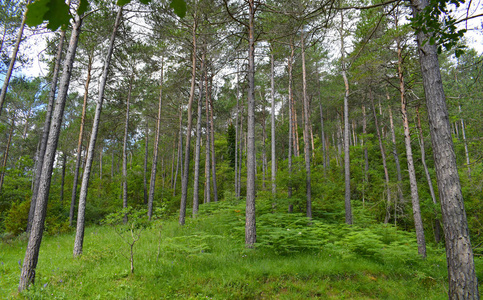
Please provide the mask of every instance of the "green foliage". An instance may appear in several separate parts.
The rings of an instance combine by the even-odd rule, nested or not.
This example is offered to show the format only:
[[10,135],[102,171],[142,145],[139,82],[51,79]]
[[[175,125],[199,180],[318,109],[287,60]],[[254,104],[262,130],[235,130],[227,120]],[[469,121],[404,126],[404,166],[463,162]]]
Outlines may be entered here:
[[5,219],[4,224],[6,232],[16,235],[20,234],[26,230],[30,205],[30,201],[26,201],[19,203],[14,203],[9,210]]
[[236,150],[235,152],[236,146],[236,132],[235,127],[232,122],[228,125],[227,134],[227,153],[230,166],[234,169],[235,169],[235,160]]

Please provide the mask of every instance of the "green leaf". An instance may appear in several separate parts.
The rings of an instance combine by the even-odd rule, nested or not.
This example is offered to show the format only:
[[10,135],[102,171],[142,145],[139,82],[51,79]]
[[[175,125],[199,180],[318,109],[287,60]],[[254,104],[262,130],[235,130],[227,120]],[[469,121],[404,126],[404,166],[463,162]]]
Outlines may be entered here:
[[123,6],[130,3],[132,1],[130,0],[118,0],[117,3],[118,6]]
[[61,26],[69,24],[71,16],[69,11],[69,7],[64,0],[50,0],[47,6],[48,6],[49,10],[44,14],[44,19],[49,21],[47,28],[55,31]]
[[80,16],[84,14],[87,10],[89,5],[88,0],[80,0],[79,6],[77,10],[77,14]]
[[41,24],[44,20],[44,17],[45,13],[49,10],[48,6],[47,6],[50,1],[51,0],[39,0],[32,3],[27,6],[26,23],[29,26],[33,27]]
[[187,8],[185,0],[171,0],[170,7],[174,9],[175,14],[182,18],[186,15]]

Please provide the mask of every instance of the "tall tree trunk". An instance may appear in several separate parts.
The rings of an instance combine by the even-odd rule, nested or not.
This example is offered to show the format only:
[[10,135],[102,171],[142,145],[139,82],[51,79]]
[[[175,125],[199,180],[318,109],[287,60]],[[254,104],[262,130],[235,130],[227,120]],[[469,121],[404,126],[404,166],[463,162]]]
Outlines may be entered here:
[[344,82],[345,89],[344,100],[344,163],[345,185],[345,222],[348,224],[352,224],[351,196],[350,175],[350,149],[349,142],[350,144],[349,127],[349,106],[348,102],[349,92],[349,83],[346,74],[345,56],[343,27],[344,21],[343,14],[341,11],[341,26],[340,30],[341,44],[341,51],[342,75]]
[[268,162],[267,164],[266,149],[266,137],[267,139],[266,130],[266,123],[265,106],[265,102],[261,93],[261,90],[259,90],[260,97],[260,101],[263,103],[262,112],[262,119],[263,117],[262,124],[262,175],[262,190],[266,190],[266,174],[267,168]]
[[0,193],[1,191],[3,186],[8,157],[9,151],[10,148],[13,135],[13,133],[15,125],[15,120],[16,119],[12,118],[9,135],[6,148],[3,159],[1,172],[0,177]]
[[97,103],[91,131],[89,146],[87,154],[86,164],[83,175],[80,192],[79,199],[77,223],[75,240],[73,254],[74,257],[81,255],[83,250],[83,245],[85,225],[85,214],[87,195],[91,170],[94,157],[94,153],[97,137],[102,109],[105,88],[106,86],[110,63],[114,47],[115,37],[122,18],[122,7],[120,7],[117,13],[112,33],[110,39],[108,51],[105,60],[99,88]]
[[[241,174],[243,163],[243,140],[244,142],[243,135],[244,137],[243,125],[244,119],[243,121],[244,112],[243,105],[242,103],[241,115],[240,113],[240,118],[239,143],[239,157],[238,178],[238,189],[236,192],[237,198],[238,200],[241,196]],[[211,129],[213,132],[213,125]],[[213,153],[214,149],[212,149]]]
[[[420,149],[421,155],[421,159],[425,173],[426,178],[428,185],[432,201],[434,205],[437,205],[437,201],[434,190],[431,177],[426,161],[425,148],[424,137],[421,125],[420,115],[419,110],[419,105],[416,110],[417,116],[417,123],[419,139]],[[440,221],[438,217],[438,212],[434,209],[434,222],[433,227],[435,242],[438,243],[441,241],[442,230]]]
[[41,177],[42,169],[49,132],[52,116],[53,109],[57,87],[58,78],[62,57],[63,48],[65,36],[65,30],[62,29],[57,50],[52,78],[51,87],[49,93],[48,103],[47,107],[45,120],[42,131],[42,138],[41,136],[39,151],[37,152],[37,156],[34,180],[33,181],[33,187],[30,207],[28,219],[27,232],[30,232],[31,227],[35,211],[37,197],[38,193],[40,177]]
[[290,43],[291,47],[291,53],[288,59],[288,80],[289,78],[288,87],[288,107],[289,113],[288,111],[289,121],[289,136],[288,159],[288,174],[289,178],[288,187],[288,192],[289,204],[288,211],[289,213],[293,212],[293,205],[291,201],[292,193],[292,158],[293,150],[295,149],[293,141],[294,139],[294,135],[293,130],[294,132],[293,105],[293,87],[292,89],[293,81],[292,75],[293,67],[294,49],[293,45],[292,38]]
[[326,176],[327,164],[326,146],[324,128],[324,122],[322,106],[321,102],[319,102],[320,117],[321,127],[321,139],[322,147],[323,163],[323,167],[324,177]]
[[199,95],[197,111],[196,135],[195,154],[195,166],[194,175],[193,198],[193,202],[192,215],[194,219],[198,213],[199,207],[199,185],[200,165],[201,143],[201,137],[202,135],[201,128],[202,110],[204,86],[203,88],[204,79],[203,76],[205,75],[204,68],[206,54],[206,50],[204,50],[202,55],[201,66],[201,74],[199,84]]
[[254,60],[255,50],[254,22],[255,12],[256,9],[254,0],[248,0],[249,12],[248,35],[248,72],[247,76],[248,80],[248,105],[247,136],[247,180],[246,213],[245,236],[245,243],[247,248],[253,248],[256,241],[256,228],[255,205],[256,195],[255,178],[255,162],[256,158],[255,153],[255,99],[254,95],[255,87],[254,77],[255,73],[255,64]]
[[206,97],[208,98],[211,108],[210,110],[211,128],[211,150],[212,158],[211,156],[212,170],[212,178],[213,192],[213,196],[214,202],[218,202],[218,192],[217,188],[216,171],[216,163],[215,148],[214,144],[215,140],[214,133],[214,122],[213,113],[214,109],[213,100],[211,96],[211,91],[213,75],[211,75],[210,78],[210,82],[209,86],[207,83],[207,93]]
[[75,206],[77,195],[78,180],[80,171],[80,167],[82,158],[82,142],[84,134],[85,119],[86,113],[88,94],[89,85],[91,78],[91,73],[93,60],[93,56],[89,56],[87,75],[84,92],[83,105],[81,117],[81,121],[78,140],[75,170],[74,172],[73,185],[71,200],[70,210],[69,217],[69,226],[72,227],[73,225]]
[[[449,293],[449,299],[478,299],[479,295],[472,250],[461,188],[452,138],[446,101],[440,72],[436,45],[426,42],[431,35],[418,32],[417,36],[419,51],[419,56],[426,99],[435,166],[440,200],[442,209],[443,227],[445,235],[447,263],[448,263]],[[413,15],[418,16],[428,4],[428,0],[411,0]]]
[[276,193],[276,168],[277,164],[276,155],[276,140],[275,135],[276,137],[275,122],[275,98],[274,65],[274,58],[273,49],[271,49],[271,88],[271,175],[272,195],[275,199]]
[[149,156],[148,145],[149,128],[148,123],[146,119],[145,136],[145,151],[144,155],[143,174],[143,192],[144,204],[147,205],[148,203],[148,197],[147,180],[148,154]]
[[362,105],[363,123],[363,137],[362,141],[364,154],[364,181],[363,185],[362,198],[363,206],[364,208],[365,200],[365,188],[368,181],[369,162],[368,161],[368,150],[364,140],[366,137],[367,133],[367,129],[366,110],[365,105]]
[[[0,115],[1,115],[4,103],[6,96],[9,83],[13,70],[19,48],[19,46],[22,40],[23,32],[25,25],[26,18],[27,12],[27,8],[25,8],[25,10],[21,24],[18,33],[16,42],[10,59],[10,63],[6,73],[3,81],[3,85],[0,94]],[[30,5],[31,0],[27,0],[26,7],[29,3]]]
[[46,150],[42,168],[42,172],[39,183],[39,187],[34,216],[31,229],[25,256],[22,267],[18,290],[20,292],[28,288],[29,285],[35,281],[35,273],[43,232],[47,208],[48,198],[56,149],[60,132],[71,74],[81,27],[82,20],[79,16],[75,16],[68,51],[63,65],[63,69],[58,96],[55,105],[52,122],[50,127]]
[[[238,161],[242,159],[241,158],[238,152],[239,134],[240,136],[239,127],[239,99],[240,95],[239,86],[239,65],[237,65],[237,74],[236,97],[236,106],[235,129],[235,182],[235,194],[238,199],[238,192]],[[209,142],[209,133],[208,126],[209,128],[208,113],[208,106],[207,109],[207,146]],[[208,149],[207,151],[207,164],[208,162]]]
[[[468,175],[468,179],[471,180],[471,173],[470,158],[468,149],[468,145],[466,136],[465,123],[463,118],[461,116],[460,118],[462,135],[465,149],[466,164],[467,166]],[[459,103],[458,107],[460,116],[462,115],[461,106]]]
[[64,197],[64,192],[65,180],[66,166],[67,160],[67,156],[64,152],[62,155],[62,173],[60,197],[60,202],[63,207]]
[[[210,175],[210,151],[211,147],[210,138],[211,134],[210,117],[210,110],[209,103],[207,95],[205,97],[205,108],[206,132],[205,155],[205,193],[204,203],[211,203],[211,196]],[[208,78],[206,68],[205,70],[205,84],[206,94],[208,94]],[[237,191],[237,170],[235,166],[235,191]],[[238,112],[238,94],[237,96],[237,114]],[[237,157],[238,153],[235,153],[235,160]],[[236,138],[236,146],[238,142]],[[236,161],[235,165],[237,164]],[[238,119],[238,114],[237,117]]]
[[158,111],[157,120],[153,153],[153,158],[150,177],[149,193],[148,202],[148,217],[151,221],[153,210],[153,205],[155,188],[157,168],[159,151],[159,140],[161,128],[161,116],[162,108],[163,86],[164,61],[162,58],[161,64],[160,87],[160,91],[158,105]]
[[[399,201],[401,204],[405,202],[404,197],[402,190],[402,176],[400,162],[398,153],[395,133],[392,109],[389,103],[388,103],[389,116],[390,122],[391,140],[393,145],[393,149],[392,153],[395,161],[397,177],[397,187],[398,191]],[[386,90],[386,95],[388,102],[389,102],[390,98],[388,93]],[[396,205],[395,207],[395,211],[397,209]]]
[[[424,233],[423,223],[421,215],[420,204],[417,182],[414,164],[411,143],[411,139],[407,107],[407,100],[405,96],[405,86],[403,68],[403,63],[402,50],[399,38],[397,38],[398,67],[399,87],[401,102],[401,112],[402,116],[405,140],[406,153],[409,177],[413,212],[418,248],[418,254],[425,258],[426,258],[426,245]],[[393,142],[395,145],[395,139],[392,121],[392,113],[390,109],[391,125],[391,129],[393,138]],[[396,18],[396,28],[398,26]],[[399,183],[402,180],[398,178]]]
[[[173,197],[175,196],[176,192],[177,181],[179,169],[182,168],[183,163],[182,138],[182,111],[180,107],[179,126],[179,130],[178,147],[178,151],[177,158],[175,175],[173,185]],[[182,178],[182,173],[181,176]]]
[[385,177],[386,189],[387,202],[386,205],[386,213],[384,221],[385,225],[389,222],[390,216],[390,207],[391,199],[390,184],[389,175],[387,167],[387,162],[385,150],[383,145],[382,140],[380,129],[377,117],[376,110],[374,103],[374,97],[373,99],[372,89],[369,89],[369,95],[371,102],[374,119],[375,124],[376,128],[376,132],[378,139],[380,149],[382,158]]
[[[128,206],[128,193],[127,172],[127,154],[128,132],[129,127],[130,109],[130,103],[131,99],[133,82],[134,78],[134,70],[133,70],[130,78],[126,103],[126,114],[124,128],[123,146],[122,163],[122,191],[123,207],[125,210]],[[127,215],[124,216],[124,223],[128,222],[127,221]]]
[[192,40],[193,44],[192,53],[192,73],[190,94],[188,106],[188,115],[186,136],[185,147],[185,155],[182,178],[182,191],[180,205],[180,209],[179,224],[184,225],[185,223],[186,207],[188,188],[189,173],[190,151],[191,136],[192,126],[192,108],[195,94],[196,72],[196,59],[197,45],[196,32],[197,26],[196,17],[195,15],[192,30]]
[[303,93],[304,115],[304,156],[305,160],[306,182],[306,215],[308,218],[312,218],[312,212],[311,189],[311,158],[309,140],[309,135],[310,111],[308,98],[307,93],[306,70],[305,58],[305,54],[304,35],[302,29],[301,38],[302,66],[302,73]]

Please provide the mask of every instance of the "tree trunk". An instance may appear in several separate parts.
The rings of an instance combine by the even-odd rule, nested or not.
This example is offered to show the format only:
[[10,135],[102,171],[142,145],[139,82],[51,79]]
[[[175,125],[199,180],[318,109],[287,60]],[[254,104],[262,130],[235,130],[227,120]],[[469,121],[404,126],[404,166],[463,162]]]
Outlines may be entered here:
[[73,222],[77,192],[78,180],[80,171],[80,167],[82,158],[82,142],[84,134],[84,130],[86,113],[88,95],[89,83],[90,83],[93,57],[89,56],[87,75],[85,86],[83,104],[82,112],[81,117],[81,121],[79,133],[77,149],[76,162],[73,181],[73,185],[71,201],[69,217],[69,226],[71,227],[73,226]]
[[[473,257],[473,253],[470,241],[469,232],[457,166],[446,103],[438,61],[437,46],[427,42],[429,35],[419,31],[417,36],[419,51],[419,56],[426,99],[435,166],[440,199],[442,209],[443,227],[445,235],[447,263],[448,263],[449,293],[449,299],[479,299],[478,286]],[[427,0],[411,0],[414,15],[418,16],[428,4]]]
[[[175,196],[177,183],[178,173],[180,168],[183,164],[183,160],[182,141],[182,111],[180,107],[179,125],[179,129],[178,148],[178,152],[177,157],[176,168],[173,185],[173,197]],[[182,173],[181,176],[182,178]]]
[[[134,78],[134,70],[133,70],[130,78],[126,103],[126,114],[124,128],[123,146],[122,163],[122,191],[123,207],[125,210],[128,206],[128,193],[127,172],[127,154],[128,132],[129,127],[130,107],[130,103],[132,91],[133,82]],[[127,214],[124,217],[124,223],[127,223]]]
[[[210,138],[211,133],[210,118],[210,111],[208,99],[207,94],[205,98],[206,135],[205,152],[205,194],[204,203],[210,203],[211,199],[210,172],[210,151],[211,147]],[[205,70],[205,84],[206,94],[208,93],[208,78],[206,68]],[[236,166],[235,167],[235,191],[237,191],[237,176],[236,178],[237,173]],[[238,111],[238,97],[237,99],[237,113]],[[236,153],[235,160],[238,154]],[[236,140],[236,144],[239,142]],[[235,165],[237,164],[236,161]]]
[[144,155],[143,174],[143,193],[144,205],[148,205],[148,197],[147,180],[148,154],[149,156],[148,147],[148,143],[149,129],[147,120],[146,119],[145,138],[145,151]]
[[[403,63],[402,50],[399,39],[397,37],[398,67],[399,86],[401,101],[401,112],[402,116],[405,140],[406,153],[409,177],[413,212],[418,248],[418,254],[422,256],[422,258],[426,258],[426,245],[424,233],[423,223],[421,215],[420,204],[417,182],[414,164],[411,143],[411,138],[409,126],[409,122],[407,108],[407,100],[405,96],[405,87],[403,69],[402,65]],[[391,129],[394,145],[395,147],[395,138],[392,121],[392,113],[390,109]],[[397,156],[396,151],[394,151],[395,159]],[[401,183],[401,178],[397,180]],[[396,28],[397,26],[397,18],[396,20]],[[396,163],[400,163],[398,159]]]
[[262,112],[262,117],[263,119],[261,123],[262,127],[262,190],[266,190],[266,173],[268,162],[267,164],[266,149],[266,137],[267,139],[266,132],[266,123],[265,106],[265,102],[261,93],[261,90],[259,90],[260,97],[260,101],[263,103]]
[[323,162],[324,178],[326,175],[327,165],[326,146],[324,128],[324,123],[322,105],[320,101],[319,103],[320,116],[321,128],[321,138],[322,148]]
[[[419,136],[419,140],[421,156],[421,159],[425,173],[426,178],[430,192],[431,198],[434,205],[437,205],[437,201],[434,190],[431,177],[426,162],[424,137],[421,125],[420,115],[419,110],[419,105],[416,110],[417,116],[417,124]],[[433,226],[435,242],[438,243],[441,241],[441,237],[442,231],[441,224],[436,210],[434,210],[434,224]]]
[[247,76],[248,80],[248,105],[247,136],[247,183],[246,210],[245,241],[246,247],[253,248],[256,241],[256,228],[255,205],[256,195],[255,178],[255,162],[256,158],[255,153],[255,99],[254,95],[255,87],[254,77],[255,73],[255,61],[254,63],[255,47],[254,18],[256,9],[254,0],[248,0],[249,10],[248,37],[248,72]]
[[362,141],[364,154],[364,182],[363,186],[362,197],[363,206],[364,208],[365,200],[365,188],[368,181],[369,162],[368,161],[368,150],[364,140],[366,138],[367,132],[367,130],[366,109],[364,105],[362,105],[363,123],[363,137],[364,137]]
[[0,177],[0,193],[1,191],[3,186],[8,157],[9,151],[10,148],[13,135],[13,133],[15,125],[15,120],[16,119],[12,118],[9,135],[6,148],[3,159],[1,172]]
[[374,99],[373,96],[371,88],[369,91],[369,95],[371,102],[373,113],[378,140],[382,158],[385,177],[386,185],[386,194],[387,198],[386,209],[386,213],[384,221],[385,225],[389,222],[390,216],[390,211],[391,195],[389,181],[390,183],[389,176],[389,172],[388,174],[386,155],[385,150],[383,144],[378,121],[377,117],[376,110],[374,103]]
[[85,214],[87,195],[91,169],[94,157],[94,152],[100,120],[104,95],[110,63],[113,51],[116,34],[122,18],[122,7],[120,7],[118,11],[112,33],[110,39],[108,51],[105,60],[99,88],[99,92],[92,127],[89,146],[87,154],[86,164],[83,175],[80,192],[79,199],[77,223],[75,241],[74,245],[73,256],[76,257],[82,254],[83,246],[85,223]]
[[211,92],[212,82],[213,77],[211,75],[210,80],[210,84],[208,85],[207,83],[207,93],[206,97],[208,98],[211,108],[210,110],[211,128],[211,150],[212,158],[211,156],[212,170],[212,174],[213,196],[214,202],[218,202],[218,192],[217,188],[216,171],[216,160],[214,142],[215,141],[214,134],[214,125],[213,110],[214,112],[213,100],[211,96]]
[[155,188],[157,168],[159,151],[159,141],[161,126],[162,99],[163,93],[163,77],[164,65],[164,61],[162,58],[161,65],[160,88],[160,92],[158,106],[157,124],[156,126],[154,146],[153,153],[153,158],[150,177],[149,193],[148,202],[148,217],[151,221],[153,210],[153,205]]
[[288,59],[288,80],[289,78],[288,87],[288,107],[289,113],[288,111],[289,121],[289,136],[288,159],[288,177],[289,175],[288,188],[287,186],[288,192],[289,204],[288,211],[289,213],[293,212],[293,205],[291,201],[292,193],[292,160],[293,150],[295,149],[293,141],[294,139],[294,134],[293,103],[293,87],[292,89],[293,81],[292,75],[293,67],[294,49],[293,45],[292,38],[290,43],[291,47],[291,53]]
[[[393,149],[392,153],[395,161],[397,174],[397,185],[399,200],[400,204],[405,202],[404,197],[402,190],[402,176],[400,162],[398,153],[395,133],[394,126],[392,111],[392,109],[389,103],[388,103],[389,116],[390,122],[391,140],[393,145]],[[386,95],[388,102],[389,102],[390,98],[388,93],[386,90]],[[396,205],[395,207],[395,211],[397,209]]]
[[66,167],[67,159],[67,155],[64,153],[63,152],[62,159],[62,174],[61,185],[60,198],[60,202],[63,207],[64,198],[64,194],[65,178]]
[[[239,65],[237,65],[237,74],[236,97],[236,106],[235,129],[235,194],[237,198],[239,197],[238,192],[238,161],[241,160],[241,156],[239,159],[238,147],[239,137],[240,134],[239,129],[239,99],[240,95],[239,86]],[[207,146],[209,142],[209,133],[208,126],[209,128],[208,113],[208,106],[206,111],[207,115]],[[209,163],[208,160],[208,153],[209,151],[207,149],[207,163]]]
[[37,197],[38,193],[39,185],[45,153],[52,117],[53,108],[56,94],[58,77],[60,68],[64,42],[65,36],[65,30],[62,30],[59,40],[55,61],[51,86],[49,94],[49,99],[47,107],[45,120],[43,128],[39,151],[37,153],[37,158],[35,172],[35,176],[33,182],[33,189],[28,219],[27,232],[30,232],[31,227],[35,211]]
[[302,29],[301,38],[302,66],[302,73],[303,93],[304,115],[304,156],[305,160],[306,182],[306,215],[308,218],[312,218],[312,212],[311,189],[311,158],[309,140],[309,135],[310,111],[308,98],[307,93],[306,70],[305,60],[305,56],[304,35]]
[[35,273],[43,232],[47,208],[48,198],[55,154],[59,137],[71,74],[81,27],[82,20],[79,16],[75,16],[72,30],[70,43],[65,60],[64,59],[63,69],[58,96],[55,105],[52,122],[50,127],[46,150],[39,183],[39,187],[34,216],[31,229],[25,256],[22,267],[18,290],[20,292],[28,288],[31,283],[34,283],[35,277]]
[[[464,120],[461,116],[460,120],[461,124],[461,128],[462,134],[465,150],[466,163],[467,167],[468,175],[468,179],[471,180],[471,173],[470,158],[468,149],[468,145],[466,135],[466,133]],[[460,103],[458,106],[460,115],[460,117],[462,113],[461,110],[461,106]]]
[[203,51],[201,63],[201,73],[199,85],[199,95],[197,111],[196,135],[195,154],[195,166],[194,175],[193,198],[193,202],[192,215],[194,219],[198,213],[199,207],[199,185],[200,165],[201,143],[201,134],[202,136],[201,128],[202,110],[204,86],[203,88],[204,79],[203,76],[205,75],[204,68],[206,53],[206,51]]
[[348,224],[352,224],[351,196],[350,175],[350,149],[349,142],[350,144],[349,127],[349,106],[348,102],[349,92],[349,83],[346,75],[345,56],[343,27],[344,21],[343,14],[341,11],[341,27],[340,31],[341,41],[341,51],[342,75],[344,82],[345,87],[344,102],[344,163],[345,185],[345,222]]
[[196,32],[197,24],[195,15],[192,30],[192,39],[193,43],[192,56],[192,73],[190,94],[188,106],[188,115],[186,136],[185,147],[185,155],[183,171],[182,178],[182,191],[180,205],[180,209],[179,224],[184,226],[185,222],[186,208],[189,174],[190,150],[191,137],[192,125],[192,108],[195,94],[196,72],[196,54],[197,50],[196,39]]
[[275,122],[275,98],[274,65],[274,56],[272,48],[271,57],[271,96],[271,175],[272,193],[272,197],[276,197],[276,167],[277,163],[276,156],[276,142],[275,135],[276,137]]
[[[25,10],[21,24],[19,30],[17,37],[17,38],[11,57],[9,66],[6,74],[3,80],[3,85],[0,94],[0,115],[1,115],[4,103],[6,96],[9,83],[13,70],[19,48],[19,46],[22,40],[23,32],[25,25],[26,18],[27,12],[27,8],[25,8]],[[27,0],[26,7],[29,3],[30,5],[31,0]]]

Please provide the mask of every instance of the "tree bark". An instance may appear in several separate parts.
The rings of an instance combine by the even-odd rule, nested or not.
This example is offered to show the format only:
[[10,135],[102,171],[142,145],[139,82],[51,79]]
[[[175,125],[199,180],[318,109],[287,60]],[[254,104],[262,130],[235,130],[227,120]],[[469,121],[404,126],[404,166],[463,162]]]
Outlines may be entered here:
[[[420,149],[421,155],[421,159],[425,173],[426,178],[432,201],[435,206],[437,205],[437,201],[434,190],[431,177],[426,162],[425,148],[424,137],[421,125],[420,115],[419,110],[419,105],[416,110],[417,116],[417,123],[419,138]],[[438,243],[441,241],[441,237],[442,231],[441,224],[436,210],[434,210],[434,224],[433,226],[435,242]]]
[[204,68],[206,53],[203,51],[201,63],[201,74],[199,84],[199,95],[197,111],[196,135],[195,154],[195,166],[194,175],[193,198],[192,217],[195,218],[198,213],[199,207],[199,185],[200,165],[201,143],[201,134],[202,136],[201,127],[202,110],[204,86],[203,88],[204,79],[203,76],[205,75]]
[[[128,92],[126,103],[126,114],[124,128],[123,146],[122,163],[122,191],[123,207],[125,210],[128,206],[128,194],[127,171],[127,144],[129,124],[130,110],[130,103],[131,99],[133,82],[134,78],[134,69],[132,72],[129,83]],[[124,223],[127,223],[127,214],[124,217]]]
[[197,43],[196,32],[197,26],[196,17],[195,15],[192,30],[192,40],[193,44],[192,53],[192,73],[190,94],[188,106],[188,115],[186,136],[185,147],[185,155],[182,178],[182,191],[180,205],[180,209],[179,224],[184,226],[185,222],[186,208],[189,174],[190,150],[191,137],[192,125],[192,108],[195,94],[196,72],[196,61]]
[[[426,99],[431,138],[433,147],[433,153],[442,212],[443,226],[446,244],[446,253],[448,265],[449,293],[449,299],[479,299],[478,287],[468,226],[461,188],[452,138],[446,101],[440,72],[436,45],[426,42],[430,36],[420,31],[417,35],[419,56]],[[427,0],[411,0],[413,15],[418,16],[428,4]]]
[[256,241],[256,228],[255,205],[256,197],[255,176],[255,162],[256,158],[255,153],[255,99],[254,95],[255,87],[254,77],[255,73],[255,64],[254,60],[255,50],[255,43],[254,20],[256,7],[254,0],[249,0],[248,3],[249,8],[248,39],[248,72],[247,76],[248,80],[248,105],[247,136],[247,178],[246,213],[245,236],[245,243],[247,248],[253,248]]
[[213,113],[214,109],[213,100],[211,96],[211,92],[212,82],[213,77],[211,75],[210,80],[210,84],[207,83],[207,93],[206,97],[208,98],[210,105],[211,132],[211,150],[212,158],[211,156],[212,170],[212,176],[213,194],[213,198],[214,202],[218,202],[218,192],[217,188],[216,169],[216,160],[214,142],[215,142],[214,131],[214,122]]
[[61,185],[60,198],[60,202],[63,207],[64,198],[64,194],[65,178],[66,167],[67,159],[67,155],[64,153],[63,152],[62,159],[62,174]]
[[363,208],[365,204],[365,188],[368,181],[369,162],[368,161],[368,150],[364,140],[366,137],[367,133],[367,129],[366,110],[365,105],[362,105],[363,123],[363,137],[362,141],[364,154],[364,181],[362,195]]
[[91,74],[93,58],[92,56],[89,56],[88,68],[87,72],[87,76],[85,84],[82,113],[81,116],[81,121],[79,133],[77,149],[76,162],[73,181],[73,187],[72,192],[70,209],[69,218],[69,226],[72,227],[73,225],[75,206],[77,195],[78,180],[80,171],[80,167],[82,159],[82,142],[84,134],[84,130],[86,113],[88,94],[89,85],[91,78]]
[[55,61],[51,86],[49,94],[49,99],[46,112],[46,118],[44,123],[43,128],[39,151],[38,150],[37,157],[36,166],[30,207],[28,219],[27,232],[30,232],[31,227],[35,211],[37,197],[38,193],[39,185],[45,153],[52,117],[53,108],[56,94],[58,77],[61,63],[64,42],[65,36],[65,30],[62,30],[61,33],[57,50]]
[[[2,88],[0,94],[0,115],[1,115],[4,103],[6,96],[9,83],[13,70],[19,48],[19,46],[22,40],[23,32],[25,25],[26,17],[27,13],[27,9],[25,9],[25,10],[21,24],[19,30],[14,48],[11,57],[9,67],[6,74],[5,75]],[[29,3],[30,5],[31,0],[27,0],[26,7]]]
[[148,198],[147,179],[148,157],[149,153],[148,148],[148,143],[149,129],[147,120],[146,119],[145,138],[145,151],[144,155],[143,174],[143,191],[144,205],[148,205]]
[[[173,197],[175,196],[177,183],[178,173],[180,168],[183,164],[183,160],[182,141],[182,111],[180,107],[179,126],[179,130],[178,149],[177,160],[176,164],[176,168],[173,185]],[[182,173],[181,176],[182,178]]]
[[39,188],[31,230],[25,256],[22,267],[18,290],[20,292],[28,288],[31,283],[34,283],[35,277],[35,273],[44,227],[44,223],[46,215],[48,199],[53,167],[63,116],[71,74],[81,27],[82,20],[79,16],[75,16],[68,51],[63,65],[63,69],[58,96],[55,105],[52,122],[50,127],[46,150],[39,184]]
[[[240,136],[239,127],[239,99],[240,95],[239,86],[239,67],[237,64],[237,75],[236,96],[236,107],[235,128],[235,194],[237,198],[239,197],[238,192],[238,161],[242,159],[241,158],[238,152],[239,134]],[[208,108],[207,106],[207,132],[208,132]],[[209,141],[209,133],[208,133],[207,134],[207,144]],[[207,151],[207,156],[208,154],[208,149]],[[207,161],[208,163],[208,159],[207,157]]]
[[151,221],[153,210],[153,205],[155,188],[157,168],[159,151],[159,140],[161,128],[161,115],[162,109],[163,87],[163,78],[164,64],[164,60],[162,60],[161,65],[160,88],[160,92],[158,106],[157,124],[156,126],[154,146],[153,153],[153,158],[150,177],[149,193],[148,202],[148,217]]
[[306,70],[305,55],[304,34],[302,29],[301,38],[302,66],[302,73],[303,93],[304,115],[304,156],[305,160],[306,182],[306,216],[311,219],[312,217],[312,212],[311,189],[311,157],[309,140],[310,112],[309,103],[307,93]]
[[[397,148],[396,138],[395,134],[393,118],[392,109],[389,103],[388,104],[389,116],[390,122],[391,140],[393,145],[393,149],[392,153],[395,161],[396,166],[397,180],[397,185],[399,200],[400,204],[405,202],[404,197],[402,190],[402,176],[400,162],[398,153]],[[390,99],[389,94],[388,94],[386,90],[386,95],[388,102]],[[395,211],[397,209],[396,205],[395,207]]]
[[[399,87],[401,102],[401,112],[403,123],[405,141],[406,153],[409,177],[414,221],[418,247],[418,253],[422,258],[426,258],[426,245],[423,224],[421,213],[417,182],[413,158],[411,143],[411,138],[409,126],[409,121],[407,107],[407,100],[405,96],[405,84],[404,82],[402,48],[398,37],[397,42],[398,64]],[[395,138],[392,121],[392,113],[390,109],[391,125],[391,129],[394,145],[395,147]],[[393,154],[397,156],[396,150]],[[401,183],[401,178],[397,180]],[[397,26],[397,18],[396,20],[396,28]]]
[[0,179],[0,193],[1,191],[3,186],[8,157],[9,151],[10,148],[13,135],[13,133],[15,125],[15,120],[16,119],[12,118],[9,135],[6,148],[3,159],[1,172]]
[[385,150],[383,144],[378,121],[377,117],[376,110],[374,103],[374,99],[373,96],[371,88],[369,91],[369,95],[371,102],[373,113],[378,140],[382,158],[385,177],[386,185],[386,194],[387,198],[386,209],[386,213],[384,221],[385,225],[389,222],[390,216],[390,211],[391,195],[389,181],[390,183],[389,176],[389,172],[388,174],[386,155]]
[[[210,110],[209,103],[207,95],[205,97],[205,104],[206,132],[205,155],[205,194],[204,203],[211,203],[211,196],[210,175],[210,153],[211,145],[210,138],[212,129],[210,125]],[[206,94],[208,94],[208,78],[206,68],[205,70],[205,84]],[[237,162],[235,162],[235,191],[237,191],[237,171],[236,167]],[[237,112],[238,110],[238,97],[237,99]],[[236,153],[235,152],[235,161],[238,154]],[[236,138],[236,144],[239,142]]]
[[271,175],[272,193],[272,197],[276,197],[276,167],[277,163],[276,156],[276,141],[275,118],[275,97],[274,64],[274,56],[272,48],[271,59],[271,98]]
[[90,138],[89,148],[87,154],[86,164],[83,175],[79,198],[77,223],[75,240],[73,254],[74,257],[81,255],[83,250],[83,246],[85,223],[85,214],[87,195],[91,169],[94,157],[94,153],[97,137],[102,109],[105,88],[106,86],[110,63],[114,47],[114,43],[117,31],[121,21],[122,15],[122,7],[120,7],[117,13],[112,33],[110,39],[108,51],[105,60],[99,88],[99,92],[96,107]]
[[292,157],[294,148],[294,144],[293,142],[294,138],[294,134],[293,132],[294,128],[293,109],[293,87],[292,89],[293,81],[292,75],[293,67],[294,49],[292,45],[292,39],[291,41],[291,53],[288,59],[288,80],[289,78],[288,87],[288,107],[289,113],[288,111],[289,121],[289,132],[288,163],[288,174],[289,178],[287,190],[288,188],[288,192],[289,204],[288,211],[289,213],[293,212],[293,205],[291,201],[292,193]]
[[346,74],[345,56],[343,28],[344,21],[343,14],[341,11],[341,26],[340,30],[341,44],[341,51],[342,75],[344,82],[345,89],[344,100],[344,163],[345,185],[345,221],[348,225],[353,223],[352,216],[351,202],[350,169],[350,149],[349,142],[350,144],[349,127],[349,106],[348,102],[349,92],[349,83]]
[[[471,180],[471,173],[470,158],[469,153],[467,140],[466,136],[465,123],[463,118],[461,116],[460,120],[461,124],[461,128],[462,134],[465,150],[466,163],[467,167],[468,175],[468,179]],[[460,117],[462,113],[461,110],[461,106],[460,103],[458,106]]]

